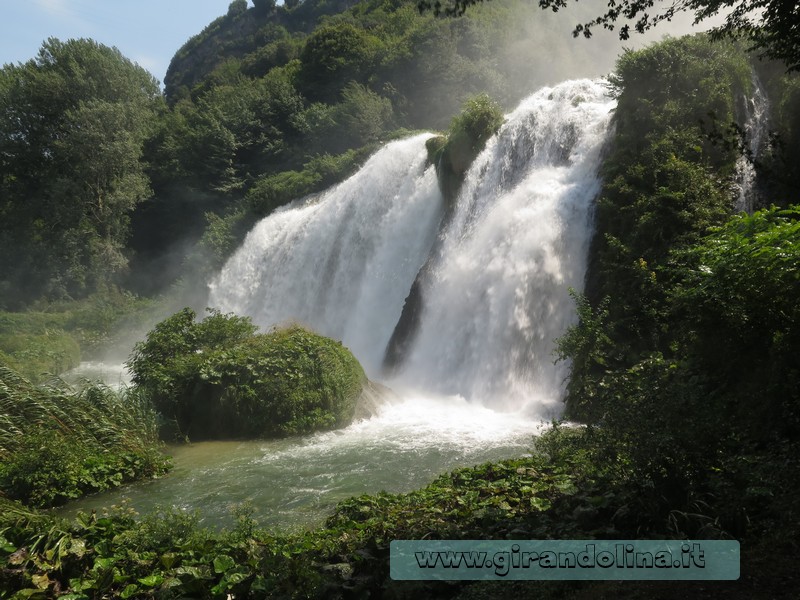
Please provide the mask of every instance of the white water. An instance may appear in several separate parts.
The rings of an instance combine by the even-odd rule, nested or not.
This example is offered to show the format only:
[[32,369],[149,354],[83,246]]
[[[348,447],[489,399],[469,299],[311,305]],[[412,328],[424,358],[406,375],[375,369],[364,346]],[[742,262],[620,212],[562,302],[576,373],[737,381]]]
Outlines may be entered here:
[[753,96],[744,99],[745,117],[744,129],[747,140],[747,155],[740,156],[736,164],[736,182],[739,191],[736,200],[735,207],[737,211],[743,211],[749,214],[753,212],[756,199],[756,170],[752,161],[758,158],[767,142],[768,128],[769,103],[760,81],[754,72],[752,79],[753,89]]
[[341,340],[352,350],[370,375],[378,373],[384,350],[402,310],[404,299],[435,238],[443,207],[434,168],[425,169],[426,154],[424,143],[430,133],[391,143],[375,154],[353,177],[303,205],[282,210],[262,220],[248,235],[244,243],[211,284],[210,304],[223,310],[252,317],[255,323],[265,329],[288,322],[298,322],[330,337]]
[[[523,102],[472,165],[441,244],[423,292],[423,312],[419,332],[393,385],[412,386],[422,393],[458,394],[475,403],[502,410],[522,410],[546,418],[554,415],[562,392],[564,365],[554,367],[553,342],[576,318],[568,290],[582,288],[591,229],[590,207],[599,189],[597,170],[614,103],[606,96],[604,84],[581,79],[541,90]],[[211,285],[210,306],[250,316],[264,328],[296,320],[324,334],[344,341],[374,377],[416,274],[431,250],[444,209],[433,169],[424,167],[426,134],[387,145],[352,178],[309,203],[279,212],[260,222]]]
[[289,439],[239,442],[221,441],[175,446],[167,450],[174,456],[175,469],[162,479],[139,483],[83,499],[58,510],[64,517],[120,504],[127,499],[139,513],[148,513],[159,507],[172,506],[188,511],[198,510],[203,523],[210,526],[230,526],[232,508],[248,501],[256,510],[255,517],[261,525],[281,529],[321,524],[338,502],[355,495],[380,491],[405,492],[424,486],[440,474],[459,467],[526,454],[540,425],[508,414],[473,406],[458,398],[410,397],[384,404],[373,418],[354,423],[345,429]]
[[[318,523],[338,500],[360,493],[411,491],[452,468],[524,454],[546,418],[558,410],[564,369],[553,365],[553,341],[576,318],[568,287],[582,288],[590,232],[591,203],[599,188],[597,169],[613,106],[600,82],[574,81],[535,93],[507,118],[507,123],[473,164],[425,279],[419,334],[391,384],[398,397],[379,407],[375,416],[338,431],[276,441],[210,442],[174,448],[176,469],[166,478],[80,501],[66,510],[98,508],[131,497],[137,510],[145,511],[158,504],[200,509],[209,523],[224,522],[231,504],[252,500],[261,522],[280,526]],[[249,316],[264,329],[295,320],[346,343],[375,379],[411,285],[433,250],[444,209],[433,168],[425,168],[427,134],[390,144],[374,155],[356,175],[318,197],[280,211],[260,221],[211,285],[210,306]]]
[[574,305],[568,295],[569,288],[582,289],[591,230],[590,207],[599,190],[598,163],[614,103],[607,97],[602,83],[583,80],[569,82],[539,91],[508,116],[505,125],[471,167],[458,201],[457,213],[444,234],[445,241],[432,277],[426,279],[424,310],[419,333],[399,379],[414,382],[419,388],[460,395],[499,409],[517,409],[529,404],[541,416],[548,417],[557,410],[566,370],[553,364],[554,341],[575,319]]

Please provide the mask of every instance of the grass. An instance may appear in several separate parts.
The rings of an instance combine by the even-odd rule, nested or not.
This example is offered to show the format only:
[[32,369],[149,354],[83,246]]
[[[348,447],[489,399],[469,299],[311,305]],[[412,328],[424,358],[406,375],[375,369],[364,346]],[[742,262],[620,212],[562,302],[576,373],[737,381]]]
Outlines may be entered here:
[[131,480],[163,473],[168,467],[168,461],[160,452],[156,414],[139,395],[128,390],[118,392],[99,384],[88,385],[78,392],[63,384],[59,387],[35,385],[0,361],[0,490],[8,496],[36,506],[51,506],[77,497],[85,493],[103,490]]
[[138,329],[147,321],[153,302],[141,299],[116,289],[109,289],[83,300],[42,304],[23,312],[0,311],[0,360],[35,383],[42,382],[76,367],[83,358],[95,354],[112,343],[118,331]]

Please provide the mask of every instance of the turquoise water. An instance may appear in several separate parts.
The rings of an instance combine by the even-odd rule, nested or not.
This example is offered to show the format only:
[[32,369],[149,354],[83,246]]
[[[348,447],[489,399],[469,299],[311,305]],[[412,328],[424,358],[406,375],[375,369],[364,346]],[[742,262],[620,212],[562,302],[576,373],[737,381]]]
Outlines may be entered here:
[[160,479],[129,485],[116,490],[86,498],[60,509],[58,513],[69,516],[79,511],[98,510],[127,501],[138,512],[144,514],[158,507],[174,507],[188,511],[198,511],[202,523],[214,527],[223,527],[232,523],[232,508],[247,501],[255,508],[255,517],[263,527],[288,529],[322,524],[337,502],[355,495],[381,491],[406,492],[423,486],[442,473],[455,468],[525,454],[541,424],[519,413],[500,413],[470,404],[458,397],[440,398],[408,397],[383,404],[373,418],[360,421],[342,430],[273,441],[215,441],[168,447],[175,465],[171,473]]

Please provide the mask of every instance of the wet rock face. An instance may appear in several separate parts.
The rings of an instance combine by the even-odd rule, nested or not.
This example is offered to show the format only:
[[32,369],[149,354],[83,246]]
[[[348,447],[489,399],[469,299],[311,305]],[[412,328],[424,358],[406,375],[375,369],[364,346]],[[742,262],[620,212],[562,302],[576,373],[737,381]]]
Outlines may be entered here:
[[387,346],[383,362],[384,372],[391,373],[397,370],[402,363],[403,358],[412,344],[419,327],[420,317],[423,309],[422,280],[425,267],[423,267],[415,280],[405,301],[401,315]]

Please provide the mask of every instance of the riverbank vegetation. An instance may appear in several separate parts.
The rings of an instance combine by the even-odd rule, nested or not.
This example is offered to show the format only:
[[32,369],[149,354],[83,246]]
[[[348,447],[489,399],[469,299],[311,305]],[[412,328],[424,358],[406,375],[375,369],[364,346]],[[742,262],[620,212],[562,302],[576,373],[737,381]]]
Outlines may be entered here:
[[0,361],[0,485],[2,494],[34,506],[54,506],[88,493],[105,490],[129,481],[163,474],[169,467],[169,461],[162,453],[158,436],[157,417],[148,402],[132,391],[118,392],[97,384],[87,386],[77,392],[64,385],[34,385]]
[[[732,457],[708,478],[717,493],[706,502],[697,498],[693,509],[664,511],[660,499],[622,466],[606,459],[597,461],[594,440],[582,430],[557,428],[538,439],[533,457],[487,464],[443,475],[420,491],[397,495],[384,493],[354,498],[340,504],[323,528],[291,534],[277,534],[258,529],[251,507],[236,508],[236,524],[230,531],[213,532],[198,526],[198,516],[179,510],[163,510],[140,516],[127,506],[112,507],[107,513],[80,516],[71,523],[0,499],[0,552],[6,563],[0,578],[6,589],[19,591],[17,597],[43,598],[65,593],[76,599],[98,597],[133,598],[226,597],[255,598],[394,597],[505,598],[512,592],[543,598],[584,597],[703,597],[762,598],[789,597],[793,589],[792,536],[797,534],[798,500],[780,491],[793,488],[800,473],[796,446],[785,445],[778,451],[762,449],[737,460]],[[397,539],[561,539],[724,538],[730,534],[718,514],[732,516],[742,525],[742,580],[732,582],[688,582],[554,582],[406,582],[389,579],[389,541]],[[741,481],[759,482],[745,497],[738,495]]]

